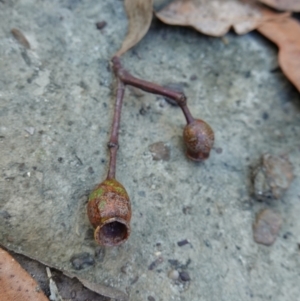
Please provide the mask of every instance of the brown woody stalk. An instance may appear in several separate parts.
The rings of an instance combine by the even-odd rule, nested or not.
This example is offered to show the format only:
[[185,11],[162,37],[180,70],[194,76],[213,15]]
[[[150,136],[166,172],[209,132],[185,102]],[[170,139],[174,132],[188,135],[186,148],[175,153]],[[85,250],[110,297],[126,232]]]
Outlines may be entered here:
[[183,132],[183,136],[187,149],[186,156],[195,161],[201,161],[207,159],[214,142],[214,135],[213,131],[207,123],[202,120],[193,118],[187,106],[186,96],[182,93],[174,91],[156,84],[136,78],[123,68],[119,59],[115,56],[112,60],[114,72],[117,78],[117,90],[111,134],[108,146],[110,153],[110,157],[109,168],[106,180],[99,184],[90,194],[87,209],[88,216],[91,223],[95,229],[94,235],[96,240],[100,245],[109,246],[115,246],[120,244],[127,240],[130,234],[131,205],[129,197],[123,185],[115,179],[117,150],[119,146],[118,141],[122,104],[125,90],[125,85],[130,85],[151,93],[165,96],[175,100],[183,112],[187,122]]
[[120,124],[120,119],[125,87],[122,81],[118,77],[117,82],[117,89],[112,128],[109,142],[107,143],[110,153],[110,157],[109,168],[106,180],[100,183],[90,194],[87,209],[88,216],[91,223],[95,229],[94,234],[95,239],[100,245],[109,246],[116,246],[126,241],[130,234],[131,205],[129,197],[123,185],[115,179],[116,169],[116,161],[118,146],[119,148],[118,140]]
[[[124,85],[128,85],[133,86],[150,93],[164,96],[173,99],[181,109],[187,121],[187,125],[185,126],[183,136],[187,150],[186,154],[191,159],[195,161],[201,161],[207,159],[214,142],[214,134],[212,129],[207,123],[200,119],[194,119],[187,105],[187,101],[186,97],[183,93],[172,90],[154,83],[143,80],[133,76],[125,69],[123,67],[118,56],[112,58],[113,69],[118,81],[123,83],[122,93],[124,93]],[[109,175],[114,176],[116,153],[111,148],[111,162]],[[114,124],[119,122],[119,117],[114,118],[113,128],[115,125],[118,129],[119,124]],[[117,138],[117,132],[112,131],[111,141]],[[122,101],[120,105],[116,104],[115,113],[117,117]],[[109,146],[110,148],[114,147],[113,141]]]
[[192,115],[187,105],[187,101],[186,97],[183,93],[172,90],[151,82],[146,81],[135,77],[131,75],[128,71],[124,69],[118,57],[112,57],[113,68],[114,72],[117,78],[117,91],[111,135],[109,143],[107,144],[110,151],[110,157],[109,168],[108,172],[107,179],[114,179],[116,172],[116,163],[117,151],[119,147],[118,140],[118,135],[120,124],[121,111],[125,89],[125,85],[130,85],[138,88],[149,93],[161,95],[170,98],[174,100],[182,110],[188,124],[191,124],[195,120]]
[[186,97],[183,93],[171,90],[157,84],[140,79],[133,76],[126,70],[123,67],[121,63],[119,58],[115,56],[112,58],[113,68],[116,75],[125,85],[130,85],[138,88],[149,93],[161,95],[172,99],[177,102],[177,103],[182,110],[188,124],[194,121],[194,119],[187,105],[187,101]]
[[121,112],[123,100],[124,95],[125,87],[122,81],[118,78],[117,81],[117,91],[116,98],[112,128],[110,139],[110,140],[107,145],[110,151],[110,157],[109,168],[108,172],[107,179],[113,179],[115,178],[116,170],[116,161],[117,151],[119,147],[118,140],[118,136],[120,126],[120,122]]

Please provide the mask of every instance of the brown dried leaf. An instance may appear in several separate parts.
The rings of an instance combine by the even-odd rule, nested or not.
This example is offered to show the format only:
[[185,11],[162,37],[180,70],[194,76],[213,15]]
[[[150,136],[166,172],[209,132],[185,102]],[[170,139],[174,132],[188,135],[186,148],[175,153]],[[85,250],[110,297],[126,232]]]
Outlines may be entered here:
[[298,0],[259,0],[259,1],[276,9],[286,11],[291,11],[300,12],[300,1]]
[[39,287],[36,281],[24,270],[14,258],[5,251],[0,248],[0,297],[0,301],[14,301],[18,300],[27,301],[49,301]]
[[244,34],[256,28],[264,20],[264,16],[262,13],[263,8],[253,0],[246,0],[242,1],[238,0],[214,0],[210,1],[206,0],[176,0],[155,15],[163,22],[172,25],[192,26],[197,30],[205,34],[213,36],[224,36],[232,26],[238,34]]
[[132,47],[136,45],[144,36],[147,32],[150,26],[152,20],[153,12],[152,6],[153,4],[153,0],[125,0],[124,4],[127,14],[129,22],[127,35],[120,49],[116,54],[116,56],[120,56]]
[[296,87],[300,92],[300,26],[299,22],[289,16],[285,15],[285,17],[278,17],[268,21],[260,25],[257,29],[258,31],[276,44],[279,48],[279,64],[282,70],[287,77]]

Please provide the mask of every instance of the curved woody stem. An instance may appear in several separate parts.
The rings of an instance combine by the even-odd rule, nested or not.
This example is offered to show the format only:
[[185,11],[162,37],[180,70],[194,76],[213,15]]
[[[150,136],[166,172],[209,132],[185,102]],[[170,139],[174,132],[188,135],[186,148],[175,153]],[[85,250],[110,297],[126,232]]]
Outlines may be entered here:
[[172,99],[177,102],[178,105],[182,110],[188,124],[194,121],[194,119],[187,105],[187,101],[186,97],[183,93],[172,90],[151,82],[146,81],[135,77],[131,75],[128,71],[124,69],[118,57],[112,57],[113,68],[115,73],[118,78],[126,85],[130,85],[138,88],[149,93],[161,95]]
[[118,57],[112,57],[113,68],[114,72],[117,78],[117,90],[112,129],[109,143],[107,144],[110,151],[110,156],[109,169],[107,179],[114,179],[116,171],[116,159],[118,147],[118,135],[120,124],[121,111],[125,89],[125,85],[133,86],[150,93],[164,96],[172,99],[177,102],[178,105],[181,109],[185,117],[188,124],[192,123],[194,119],[187,105],[187,101],[186,97],[183,93],[172,90],[151,82],[146,81],[135,77],[131,75],[128,71],[124,69]]
[[214,135],[212,130],[208,124],[201,120],[194,119],[187,106],[186,96],[183,94],[150,82],[142,80],[133,76],[122,67],[119,58],[115,57],[112,59],[113,67],[117,82],[116,98],[114,108],[112,127],[108,144],[109,151],[110,155],[109,166],[106,180],[100,183],[90,194],[87,209],[88,216],[91,223],[95,229],[94,235],[96,240],[100,245],[109,246],[115,246],[120,244],[128,239],[130,232],[131,206],[129,197],[124,187],[115,179],[116,173],[116,167],[117,153],[119,146],[118,141],[120,125],[121,113],[125,89],[125,85],[130,85],[151,93],[165,96],[175,100],[183,112],[187,122],[183,134],[187,149],[187,156],[191,159],[197,161],[207,159],[214,140]]
[[110,153],[109,171],[108,172],[107,179],[113,179],[115,178],[116,170],[116,161],[117,151],[119,147],[118,140],[119,133],[120,123],[121,112],[124,94],[125,88],[124,84],[118,77],[117,82],[117,89],[115,106],[114,110],[114,114],[111,133],[110,140],[107,145],[109,149]]

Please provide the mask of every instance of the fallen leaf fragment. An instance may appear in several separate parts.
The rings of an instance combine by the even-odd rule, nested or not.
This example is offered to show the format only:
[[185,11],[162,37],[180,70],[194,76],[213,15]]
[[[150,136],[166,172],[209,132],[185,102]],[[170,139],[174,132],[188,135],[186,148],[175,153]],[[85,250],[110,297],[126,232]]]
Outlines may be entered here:
[[298,0],[258,0],[261,2],[271,7],[279,10],[288,11],[292,11],[299,12],[300,10],[300,1]]
[[[45,266],[45,264],[32,258],[26,257],[25,255],[14,253],[12,250],[12,254],[21,265],[21,266],[26,268],[26,271],[36,279],[43,291],[47,291],[49,294],[49,299],[52,301],[61,301],[59,300],[67,301],[71,300],[82,301],[92,300],[93,301],[100,301],[117,300],[119,301],[128,300],[127,295],[117,289],[103,285],[95,285],[97,292],[91,290],[83,286],[83,285],[75,275],[67,273],[66,271],[61,271],[54,267],[49,268],[49,265]],[[0,280],[0,301],[4,301],[1,298],[2,289]],[[110,297],[104,297],[102,293],[102,289],[104,294],[106,294]],[[13,301],[23,301],[23,299],[17,299]],[[84,281],[89,284],[87,280]]]
[[127,14],[129,23],[128,27],[128,31],[126,36],[120,49],[115,55],[120,56],[132,47],[136,45],[144,36],[147,32],[150,26],[152,20],[153,12],[152,6],[153,4],[153,0],[125,0],[124,4]]
[[277,45],[279,49],[279,59],[278,57],[279,64],[282,70],[289,80],[294,84],[296,88],[300,91],[300,23],[294,19],[288,16],[275,18],[261,24],[257,29],[258,31]]
[[0,248],[0,301],[20,301],[18,300],[27,301],[49,301],[39,287],[36,281],[30,276],[10,254]]
[[255,29],[262,21],[263,23],[265,17],[262,12],[264,8],[252,0],[210,0],[176,0],[155,14],[163,22],[172,25],[190,26],[202,33],[213,36],[224,36],[232,26],[237,34],[244,34]]

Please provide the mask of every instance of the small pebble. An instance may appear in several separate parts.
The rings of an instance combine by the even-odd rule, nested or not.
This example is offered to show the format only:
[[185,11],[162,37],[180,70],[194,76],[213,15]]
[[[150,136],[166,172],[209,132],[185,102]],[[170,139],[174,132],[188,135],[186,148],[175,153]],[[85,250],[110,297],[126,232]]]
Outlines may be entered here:
[[175,267],[179,265],[179,261],[174,259],[169,259],[168,261],[171,265]]
[[84,252],[85,253],[78,254],[73,256],[70,261],[71,261],[72,265],[76,270],[80,270],[85,268],[86,267],[94,265],[95,262],[93,257],[90,253]]
[[215,150],[217,154],[221,154],[223,151],[223,149],[219,147],[215,149]]
[[139,110],[139,113],[143,116],[147,114],[147,110],[143,107]]
[[183,213],[188,215],[192,213],[192,207],[190,206],[185,206],[184,208],[183,206],[183,210],[182,208]]
[[190,276],[189,276],[188,272],[184,271],[180,272],[179,274],[181,281],[182,281],[186,282],[191,280]]
[[184,240],[177,242],[177,244],[179,247],[183,246],[190,243],[189,242],[187,239],[184,239]]
[[90,167],[89,166],[88,171],[90,174],[94,174],[94,171],[92,167]]
[[254,169],[253,174],[253,185],[254,193],[257,199],[262,201],[266,200],[279,199],[283,196],[284,192],[288,189],[294,177],[293,172],[293,167],[287,157],[281,156],[275,156],[268,154],[264,154],[261,159],[259,165]]
[[99,30],[104,29],[102,28],[106,27],[107,23],[106,21],[101,21],[96,23],[96,28]]
[[25,131],[31,135],[33,135],[35,131],[35,128],[33,127],[29,127],[25,128]]
[[260,244],[262,244],[268,246],[272,245],[275,241],[281,226],[282,222],[282,220],[279,214],[270,209],[264,209],[256,215],[256,219],[254,224],[253,225],[253,233],[254,241]]
[[163,258],[161,257],[158,258],[149,265],[148,269],[150,270],[154,270],[157,266],[163,262]]
[[288,239],[291,235],[292,237],[292,233],[290,232],[286,232],[283,236],[284,239]]
[[165,144],[166,143],[159,141],[161,142],[152,143],[154,144],[149,145],[149,149],[152,155],[153,160],[156,161],[162,160],[163,161],[169,161],[170,157],[170,150],[169,146]]
[[176,270],[172,270],[168,273],[168,277],[173,280],[177,280],[179,277],[179,272]]
[[151,296],[148,296],[147,300],[148,298],[148,301],[155,301],[155,298]]
[[197,75],[192,75],[190,78],[191,81],[194,81],[198,78]]

